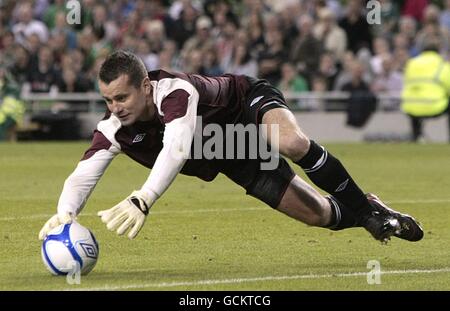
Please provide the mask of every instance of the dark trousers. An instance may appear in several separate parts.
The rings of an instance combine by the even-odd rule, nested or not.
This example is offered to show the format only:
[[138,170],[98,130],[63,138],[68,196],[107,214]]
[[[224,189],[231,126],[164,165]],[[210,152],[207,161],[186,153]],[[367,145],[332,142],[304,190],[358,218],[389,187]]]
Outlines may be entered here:
[[412,141],[416,142],[422,135],[423,133],[423,121],[426,119],[435,118],[441,116],[445,114],[447,115],[448,131],[448,139],[450,143],[450,105],[444,112],[438,115],[430,117],[418,117],[412,116],[410,115],[411,124],[412,128]]
[[16,121],[10,117],[6,117],[5,121],[0,124],[0,141],[8,139],[9,134],[11,130],[16,125]]

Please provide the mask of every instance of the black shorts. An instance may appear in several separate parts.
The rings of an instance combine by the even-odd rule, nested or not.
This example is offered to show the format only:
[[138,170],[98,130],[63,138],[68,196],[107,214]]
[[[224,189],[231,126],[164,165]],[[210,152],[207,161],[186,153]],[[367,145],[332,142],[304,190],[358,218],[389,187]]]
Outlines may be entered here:
[[[261,169],[262,159],[227,160],[220,171],[236,183],[246,189],[246,193],[264,202],[273,208],[277,208],[286,190],[295,174],[285,159],[280,156],[278,159],[278,166],[272,170],[265,170]],[[284,97],[280,91],[265,80],[252,78],[247,76],[247,79],[250,85],[250,89],[246,97],[243,109],[243,113],[244,123],[252,123],[257,125],[261,124],[262,118],[265,112],[275,108],[283,108],[288,109]]]
[[277,208],[288,186],[295,175],[294,172],[285,159],[280,156],[277,168],[273,170],[261,170],[261,160],[257,159],[243,160],[228,160],[226,168],[222,168],[221,172],[236,183],[246,189],[246,193],[264,202],[273,208]]
[[275,108],[282,108],[289,109],[286,103],[283,95],[280,91],[265,80],[253,78],[253,77],[246,76],[247,79],[250,85],[250,90],[246,97],[247,97],[243,107],[244,113],[244,117],[245,121],[249,123],[253,123],[259,125],[265,112]]

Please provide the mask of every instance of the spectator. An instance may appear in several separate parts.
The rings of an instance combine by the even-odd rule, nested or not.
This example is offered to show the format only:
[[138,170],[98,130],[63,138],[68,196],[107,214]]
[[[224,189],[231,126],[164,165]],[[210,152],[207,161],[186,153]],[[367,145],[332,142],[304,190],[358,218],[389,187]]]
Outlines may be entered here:
[[363,14],[363,8],[361,0],[349,0],[347,6],[347,10],[346,14],[344,18],[340,20],[339,25],[345,32],[347,36],[348,40],[348,47],[353,53],[357,54],[361,48],[367,48],[371,49],[372,35],[366,18]]
[[403,78],[401,72],[397,71],[394,65],[394,60],[391,54],[386,53],[380,56],[381,62],[381,70],[379,74],[377,74],[371,84],[371,88],[373,92],[397,92],[402,90],[403,84]]
[[399,28],[398,33],[403,34],[405,35],[407,39],[411,42],[413,41],[416,35],[418,26],[417,25],[417,21],[412,18],[413,17],[407,16],[402,16],[399,22]]
[[204,54],[203,54],[202,50],[196,49],[191,51],[191,52],[188,56],[187,61],[184,67],[186,69],[187,73],[200,74],[205,74],[205,69],[203,63]]
[[91,85],[94,91],[99,92],[98,79],[98,77],[99,71],[105,59],[103,56],[99,56],[95,59],[94,64],[91,69],[87,72],[86,78],[91,82]]
[[[335,82],[333,88],[334,91],[338,91],[342,90],[343,86],[348,83],[352,80],[352,68],[357,59],[354,54],[350,51],[347,51],[343,59],[342,66],[342,68],[339,73],[335,80]],[[364,71],[363,79],[365,83],[369,84],[370,80],[371,82],[371,77],[368,71]]]
[[233,52],[231,58],[230,64],[226,71],[233,74],[247,75],[255,77],[258,76],[258,65],[256,61],[252,58],[248,47],[246,43],[244,43],[248,41],[243,41],[239,40],[234,46]]
[[312,76],[311,85],[311,93],[312,91],[314,96],[306,101],[301,101],[299,104],[309,110],[319,110],[326,109],[327,103],[325,99],[320,96],[327,91],[327,80],[324,76],[319,73],[317,73]]
[[172,57],[169,51],[163,49],[159,54],[158,61],[159,62],[159,66],[161,69],[169,72],[176,71],[174,67],[173,68]]
[[91,66],[87,66],[85,56],[80,49],[76,49],[71,51],[70,51],[68,55],[71,60],[71,64],[70,68],[71,68],[76,71],[75,72],[79,73],[87,70]]
[[430,5],[426,7],[424,14],[422,29],[417,33],[416,40],[416,45],[419,52],[423,50],[424,43],[428,38],[433,37],[437,37],[440,42],[441,51],[440,52],[444,54],[448,52],[449,48],[449,31],[445,28],[440,26],[439,21],[439,8],[434,5]]
[[49,0],[34,0],[33,13],[34,17],[37,19],[42,20],[45,13],[50,5]]
[[[82,0],[81,10],[81,14],[80,15],[81,19],[80,24],[74,23],[76,24],[72,25],[74,29],[78,32],[83,31],[85,27],[91,25],[94,18],[93,14],[94,10],[94,7],[96,3],[96,0]],[[121,0],[116,2],[121,3]]]
[[25,41],[25,46],[28,51],[30,54],[31,60],[35,61],[37,58],[39,49],[42,45],[40,41],[39,36],[36,34],[30,34],[32,35],[28,36],[26,43]]
[[70,27],[68,25],[66,20],[66,16],[64,12],[58,12],[55,17],[55,26],[51,29],[50,34],[51,37],[56,35],[60,35],[61,34],[65,36],[64,40],[67,42],[67,46],[70,50],[76,48],[77,43],[76,38],[76,34],[74,30]]
[[445,10],[441,11],[439,19],[440,23],[440,26],[446,28],[449,32],[450,30],[450,0],[444,0],[444,9]]
[[68,53],[69,49],[68,50],[66,36],[63,32],[59,32],[57,33],[52,33],[49,40],[47,44],[51,49],[53,51],[53,55],[55,63],[56,66],[59,67],[62,59],[64,55]]
[[78,74],[71,68],[64,68],[62,74],[62,79],[57,81],[58,91],[61,92],[86,92],[92,89],[93,87],[88,79]]
[[6,69],[5,67],[0,66],[0,141],[5,140],[9,140],[11,141],[16,140],[16,130],[19,124],[21,123],[25,110],[23,102],[18,99],[19,88],[16,82]]
[[450,96],[450,65],[438,52],[440,48],[440,39],[437,37],[429,37],[424,43],[424,50],[420,55],[408,61],[404,74],[404,88],[402,94],[402,110],[410,117],[412,132],[412,140],[417,141],[423,137],[422,126],[423,120],[427,118],[440,116],[444,113],[448,115],[449,135],[450,142],[450,116],[448,103]]
[[167,40],[165,32],[164,24],[159,20],[150,20],[145,22],[145,37],[144,35],[145,40],[149,42],[149,47],[151,52],[157,54],[163,49],[164,43]]
[[275,31],[282,31],[280,16],[278,14],[274,13],[269,13],[271,14],[266,14],[263,19],[264,25],[264,30],[268,32]]
[[[120,44],[120,48],[129,51],[136,51],[137,49],[139,39],[132,35],[125,35],[122,39]],[[88,45],[87,47],[89,47]]]
[[350,81],[346,83],[341,87],[341,91],[353,93],[354,92],[369,92],[369,88],[368,84],[364,81],[364,65],[360,62],[356,60],[352,63],[350,70],[351,77]]
[[161,69],[167,68],[169,72],[170,71],[181,71],[182,65],[181,57],[179,55],[176,44],[173,40],[168,40],[164,42],[164,43],[162,51],[159,54],[159,61]]
[[315,3],[316,9],[315,7],[316,12],[320,11],[323,8],[327,8],[331,10],[335,15],[338,20],[342,18],[344,14],[345,13],[340,0],[316,0],[311,2]]
[[395,51],[400,49],[402,50],[406,50],[408,54],[409,55],[413,57],[414,56],[418,55],[419,52],[418,52],[417,48],[413,45],[412,44],[405,34],[401,33],[398,33],[394,35],[393,42],[393,50],[395,54]]
[[186,41],[195,33],[195,22],[198,15],[197,10],[190,4],[188,3],[184,5],[179,18],[175,20],[170,20],[167,25],[166,30],[167,28],[168,37],[174,40],[177,44],[178,49],[181,49]]
[[262,17],[259,13],[255,12],[251,12],[249,17],[247,19],[243,19],[247,22],[244,24],[246,29],[248,30],[249,38],[249,44],[252,48],[251,55],[256,56],[263,51],[265,47],[264,36],[264,25]]
[[[298,74],[294,64],[288,62],[284,62],[282,66],[281,71],[282,73],[280,82],[277,87],[284,93],[296,93],[308,91],[308,85],[306,80],[302,76]],[[292,100],[288,102],[291,105],[296,105],[296,100]]]
[[227,19],[226,14],[223,10],[213,11],[211,20],[212,20],[213,27],[211,31],[211,35],[215,41],[218,37],[220,37],[224,29]]
[[57,16],[60,12],[61,13],[65,16],[66,12],[66,5],[64,0],[54,0],[52,4],[46,9],[44,14],[43,15],[43,20],[46,25],[50,31],[54,29],[57,24]]
[[376,98],[371,92],[368,84],[363,80],[364,72],[364,65],[359,61],[354,61],[351,67],[351,81],[343,85],[341,90],[350,94],[350,97],[347,103],[347,125],[356,127],[360,127],[364,126],[376,108]]
[[302,73],[305,77],[310,78],[313,73],[319,65],[320,58],[323,51],[323,46],[321,42],[313,36],[313,32],[314,20],[309,15],[305,14],[299,18],[298,26],[299,34],[293,44],[290,55],[290,61],[294,63],[298,71]]
[[217,38],[216,47],[217,52],[220,65],[223,68],[227,68],[230,63],[232,54],[239,25],[237,21],[233,19],[227,19],[223,31],[219,37]]
[[371,71],[376,75],[380,75],[382,72],[382,56],[390,52],[389,46],[389,42],[385,39],[381,37],[376,37],[374,40],[373,46],[374,50],[374,55],[371,57],[370,64]]
[[25,43],[30,35],[35,34],[37,35],[41,43],[46,43],[48,40],[48,30],[45,24],[38,20],[33,20],[33,13],[32,8],[30,4],[26,2],[20,4],[18,11],[18,16],[19,22],[12,26],[12,30],[14,34],[15,38],[18,43],[25,44]]
[[142,12],[139,12],[135,10],[134,10],[129,13],[125,23],[122,26],[119,31],[119,38],[128,35],[132,36],[141,37],[144,35],[145,31],[142,21]]
[[283,47],[283,37],[281,32],[277,30],[270,32],[266,33],[265,38],[266,46],[266,50],[260,53],[258,57],[258,67],[259,77],[268,80],[272,85],[276,85],[279,83],[281,76],[281,66],[282,62],[286,59],[286,52]]
[[14,46],[14,51],[15,59],[14,64],[10,67],[10,72],[16,82],[20,85],[26,84],[29,69],[30,61],[30,57],[29,53],[26,48],[21,45],[16,43]]
[[407,62],[410,59],[410,55],[407,49],[395,49],[393,54],[396,61],[395,60],[394,66],[395,70],[399,72],[403,72]]
[[103,33],[103,38],[108,42],[115,42],[119,33],[119,29],[114,19],[108,19],[107,9],[103,4],[98,4],[94,6],[92,14],[94,15],[90,23],[92,27],[94,32],[99,33]]
[[402,74],[396,69],[392,55],[388,53],[381,56],[382,70],[379,74],[377,74],[371,84],[371,92],[378,94],[385,94],[389,96],[386,98],[382,97],[379,99],[385,109],[389,108],[393,110],[399,108],[400,104],[400,100],[397,98],[401,91],[403,87],[403,78]]
[[324,49],[331,52],[335,55],[337,59],[341,60],[347,48],[347,36],[344,30],[336,24],[335,15],[332,11],[327,8],[319,10],[319,22],[314,28],[313,32],[316,38],[322,42]]
[[[293,42],[292,38],[296,38],[299,33],[299,29],[297,26],[297,22],[303,14],[303,9],[301,5],[300,1],[294,1],[279,1],[281,2],[285,2],[284,6],[279,13],[278,16],[281,22],[280,26],[282,31],[284,35],[284,45],[287,50],[291,50],[292,48]],[[312,25],[310,28],[312,29]]]
[[204,16],[200,16],[196,22],[196,31],[195,35],[188,39],[183,46],[181,53],[181,56],[184,58],[188,56],[193,50],[197,49],[206,50],[210,49],[214,47],[214,41],[211,36],[212,23],[209,17]]
[[415,19],[417,21],[422,21],[424,11],[429,2],[429,0],[404,0],[403,2],[402,15],[411,17]]
[[[96,38],[93,32],[91,27],[86,26],[81,33],[78,34],[78,49],[83,53],[86,67],[90,67],[101,52],[101,50],[96,43]],[[133,51],[136,51],[136,46],[133,46]]]
[[55,67],[51,47],[44,45],[40,47],[38,54],[38,59],[31,64],[28,74],[27,80],[30,84],[30,88],[32,92],[50,92],[51,88],[55,86],[60,77],[60,76]]
[[208,76],[218,76],[223,74],[224,72],[219,63],[217,54],[213,47],[203,49],[203,60],[204,74]]
[[329,52],[323,53],[320,59],[319,69],[318,71],[320,75],[326,79],[326,90],[330,91],[332,89],[336,79],[339,73],[333,54]]
[[147,40],[139,40],[137,43],[137,47],[136,52],[137,56],[141,58],[145,65],[148,71],[150,71],[158,69],[159,65],[159,58],[157,54],[152,52],[150,49],[150,46]]
[[394,0],[379,0],[381,7],[381,12],[380,17],[382,22],[380,24],[376,24],[372,25],[373,29],[373,33],[378,37],[385,37],[391,39],[397,25],[398,20],[400,16],[400,10],[398,2]]
[[14,64],[15,60],[14,45],[15,41],[14,38],[14,34],[10,31],[5,31],[5,32],[2,36],[0,32],[0,66],[3,66],[7,68],[11,67]]

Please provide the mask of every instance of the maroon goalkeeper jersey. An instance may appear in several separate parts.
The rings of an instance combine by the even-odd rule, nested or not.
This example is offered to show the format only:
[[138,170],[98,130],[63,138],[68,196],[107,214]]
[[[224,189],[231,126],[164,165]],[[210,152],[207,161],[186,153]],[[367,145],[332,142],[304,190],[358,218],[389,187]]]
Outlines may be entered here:
[[[248,77],[229,74],[217,77],[209,77],[193,74],[171,73],[161,70],[157,70],[148,73],[153,89],[154,100],[158,113],[158,119],[146,122],[137,122],[130,126],[121,126],[108,110],[95,131],[91,147],[85,152],[83,160],[87,160],[100,150],[109,150],[113,145],[118,152],[122,152],[146,167],[152,168],[159,153],[163,146],[164,125],[170,121],[184,116],[186,112],[189,98],[192,93],[192,88],[186,86],[193,86],[198,93],[197,116],[202,116],[202,126],[212,123],[218,124],[225,130],[225,124],[237,124],[243,122],[243,109],[250,86]],[[212,160],[191,158],[186,161],[181,171],[184,175],[196,176],[207,181],[213,180],[225,165],[226,160],[210,159]]]

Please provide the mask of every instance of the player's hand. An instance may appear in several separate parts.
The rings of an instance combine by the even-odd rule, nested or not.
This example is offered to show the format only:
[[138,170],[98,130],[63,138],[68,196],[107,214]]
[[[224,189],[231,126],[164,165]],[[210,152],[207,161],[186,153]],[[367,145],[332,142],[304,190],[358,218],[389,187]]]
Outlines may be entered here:
[[56,214],[49,219],[44,225],[42,229],[40,230],[39,235],[39,239],[42,240],[47,236],[49,232],[58,226],[62,224],[70,224],[75,218],[72,214],[66,213],[62,213],[60,214]]
[[120,203],[110,209],[98,212],[98,216],[100,216],[103,223],[105,223],[108,229],[112,231],[116,231],[118,235],[122,235],[129,229],[128,237],[131,239],[135,238],[143,226],[147,215],[153,202],[148,195],[142,191],[134,191],[133,193]]

